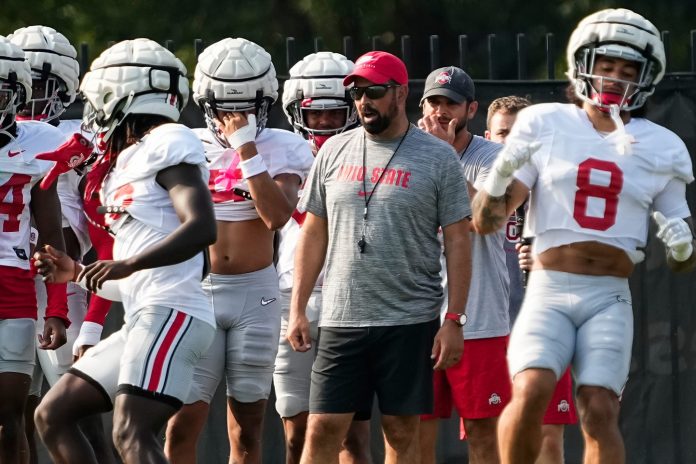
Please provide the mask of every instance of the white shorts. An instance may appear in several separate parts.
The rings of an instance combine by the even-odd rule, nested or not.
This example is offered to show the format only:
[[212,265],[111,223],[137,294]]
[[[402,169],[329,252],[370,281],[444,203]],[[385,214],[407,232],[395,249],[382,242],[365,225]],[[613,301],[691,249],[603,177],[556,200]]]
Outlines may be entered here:
[[[310,321],[310,327],[311,349],[306,352],[297,352],[293,350],[286,338],[288,324],[289,298],[282,298],[283,313],[278,352],[276,359],[273,380],[276,397],[276,409],[281,418],[292,417],[304,411],[309,411],[309,390],[311,382],[311,369],[316,354],[318,334],[318,320]],[[310,297],[307,307],[307,313],[321,307],[321,292],[314,291]]]
[[553,271],[532,271],[521,310],[513,328],[508,349],[508,363],[512,376],[528,368],[545,368],[553,370],[559,379],[571,361],[577,386],[600,386],[611,390],[620,395],[626,382],[629,370],[633,333],[633,318],[628,279],[608,276],[592,276]]
[[158,306],[142,308],[133,318],[118,331],[96,345],[74,364],[70,372],[86,380],[97,387],[112,404],[117,394],[126,393],[139,395],[162,401],[178,408],[188,396],[192,383],[194,367],[210,345],[214,335],[214,328],[201,320],[170,308]]
[[0,320],[0,373],[19,373],[31,376],[34,368],[35,360],[35,320],[30,318],[20,318],[16,319],[4,319]]
[[217,387],[224,373],[226,379],[227,395],[240,402],[249,403],[269,398],[280,329],[281,307],[277,273],[273,265],[259,271],[238,275],[209,274],[202,282],[203,290],[212,298],[217,326],[214,341],[196,367],[194,374],[194,383],[186,403],[190,404],[199,401],[210,403]]
[[[55,350],[44,350],[38,349],[38,337],[37,341],[37,361],[32,376],[32,383],[30,389],[30,396],[41,396],[44,375],[50,386],[54,385],[63,374],[69,370],[73,362],[72,346],[80,331],[81,326],[87,311],[89,291],[70,281],[67,286],[68,319],[72,322],[66,331],[67,341],[64,345]],[[36,329],[37,334],[43,334],[45,313],[47,302],[46,286],[39,276],[35,277],[38,314]]]

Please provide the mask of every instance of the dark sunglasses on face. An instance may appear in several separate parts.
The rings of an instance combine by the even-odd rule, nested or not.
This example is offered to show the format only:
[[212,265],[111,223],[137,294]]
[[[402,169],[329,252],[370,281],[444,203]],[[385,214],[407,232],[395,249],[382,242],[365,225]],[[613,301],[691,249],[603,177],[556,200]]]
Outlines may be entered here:
[[399,87],[399,85],[394,85],[384,84],[382,85],[374,85],[363,87],[353,87],[349,89],[349,93],[352,99],[357,101],[361,99],[364,94],[370,99],[378,99],[382,98],[386,95],[388,88]]

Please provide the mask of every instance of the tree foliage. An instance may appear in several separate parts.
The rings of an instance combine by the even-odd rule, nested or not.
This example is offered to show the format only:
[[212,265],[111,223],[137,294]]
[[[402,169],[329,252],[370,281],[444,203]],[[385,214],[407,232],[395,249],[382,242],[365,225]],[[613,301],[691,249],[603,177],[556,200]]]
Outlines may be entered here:
[[[467,66],[475,77],[488,78],[487,58],[490,34],[495,34],[493,53],[496,78],[515,78],[516,62],[516,32],[527,36],[531,76],[543,77],[545,33],[554,32],[557,75],[564,69],[563,52],[568,35],[578,21],[587,14],[603,8],[624,6],[619,2],[607,0],[563,0],[552,2],[545,0],[499,0],[495,2],[464,0],[353,0],[259,0],[252,2],[233,0],[222,2],[209,0],[181,1],[122,0],[118,2],[97,2],[86,0],[34,0],[29,8],[27,2],[8,2],[0,19],[0,33],[7,35],[19,27],[34,24],[49,25],[64,33],[77,47],[83,43],[88,45],[92,59],[111,42],[136,37],[146,37],[162,42],[172,39],[175,51],[191,70],[195,62],[193,40],[200,37],[206,45],[228,36],[245,37],[262,45],[273,55],[279,74],[287,71],[285,41],[289,35],[295,38],[295,59],[314,50],[314,37],[321,37],[320,46],[325,49],[343,51],[343,36],[352,36],[355,55],[372,48],[373,44],[394,52],[400,52],[401,36],[409,36],[412,44],[412,68],[419,76],[429,69],[429,36],[438,34],[441,63],[456,62],[458,55],[458,35],[467,34]],[[653,21],[660,30],[671,30],[671,70],[687,70],[690,65],[689,31],[694,26],[688,0],[633,0],[630,7]]]

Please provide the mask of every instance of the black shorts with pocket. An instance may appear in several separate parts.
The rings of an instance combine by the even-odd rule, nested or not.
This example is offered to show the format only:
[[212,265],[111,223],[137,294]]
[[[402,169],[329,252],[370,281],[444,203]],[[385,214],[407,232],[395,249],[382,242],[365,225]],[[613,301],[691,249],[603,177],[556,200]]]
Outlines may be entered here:
[[398,326],[349,328],[341,327],[321,327],[316,356],[312,369],[309,407],[311,413],[348,413],[369,410],[376,393],[381,414],[398,416],[431,414],[433,406],[433,361],[430,357],[435,335],[440,326],[440,322],[438,317],[430,322]]

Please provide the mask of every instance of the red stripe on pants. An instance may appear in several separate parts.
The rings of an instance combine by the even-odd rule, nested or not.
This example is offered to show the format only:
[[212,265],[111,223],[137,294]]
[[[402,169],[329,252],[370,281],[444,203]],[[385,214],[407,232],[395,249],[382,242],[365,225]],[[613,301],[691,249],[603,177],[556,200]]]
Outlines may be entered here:
[[161,346],[156,355],[150,380],[147,389],[149,391],[156,391],[158,385],[164,369],[164,362],[175,338],[182,326],[186,317],[186,314],[181,312],[177,312],[174,322],[166,334]]

